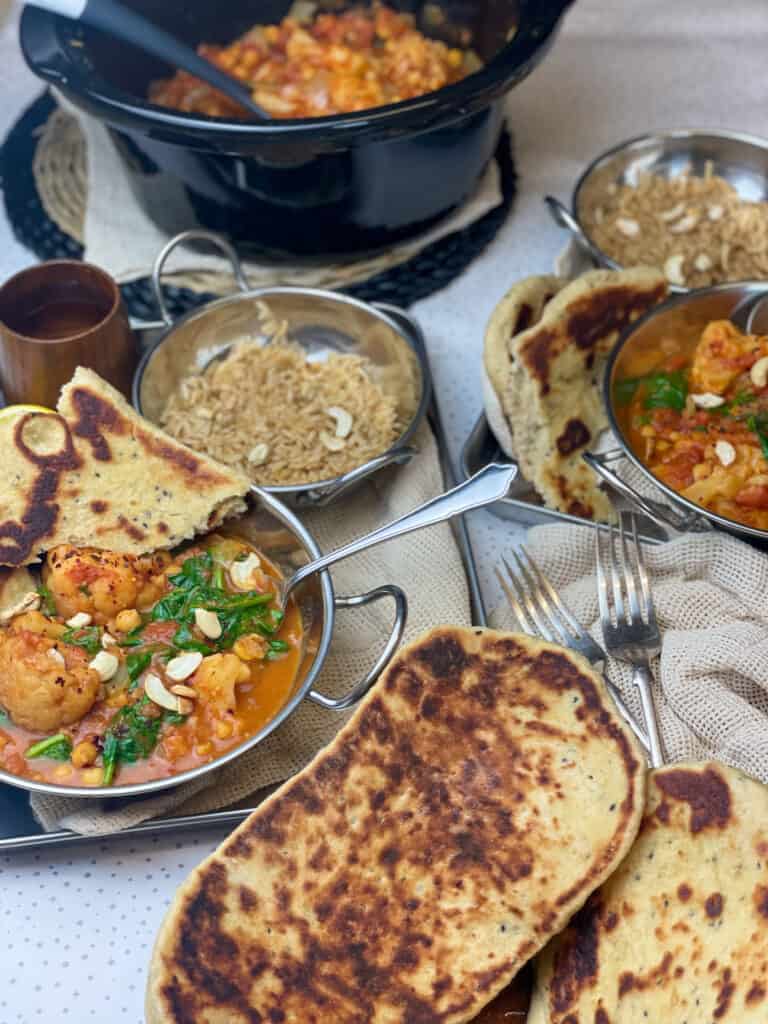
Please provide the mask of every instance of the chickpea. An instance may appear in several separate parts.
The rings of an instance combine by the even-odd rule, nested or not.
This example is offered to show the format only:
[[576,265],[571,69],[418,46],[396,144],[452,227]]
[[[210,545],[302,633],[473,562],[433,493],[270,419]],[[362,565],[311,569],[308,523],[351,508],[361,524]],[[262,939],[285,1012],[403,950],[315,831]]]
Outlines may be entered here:
[[216,734],[220,739],[227,739],[231,737],[233,733],[233,726],[231,722],[225,721],[217,721],[214,726]]
[[213,749],[213,746],[211,742],[204,742],[196,745],[195,750],[196,755],[200,757],[206,757],[210,755]]
[[130,609],[126,609],[118,613],[115,619],[115,625],[117,630],[121,632],[129,632],[138,627],[141,623],[141,618],[139,612],[134,608]]
[[72,764],[77,768],[83,768],[94,764],[98,756],[98,749],[92,741],[88,740],[78,743],[74,748],[71,756]]
[[58,779],[66,779],[72,776],[73,770],[71,765],[64,764],[57,767],[54,771],[54,776]]
[[236,683],[242,683],[249,682],[251,678],[251,674],[248,666],[245,662],[241,662],[236,679]]
[[103,778],[103,769],[99,767],[92,767],[83,770],[81,778],[84,785],[91,786],[96,786],[101,785]]

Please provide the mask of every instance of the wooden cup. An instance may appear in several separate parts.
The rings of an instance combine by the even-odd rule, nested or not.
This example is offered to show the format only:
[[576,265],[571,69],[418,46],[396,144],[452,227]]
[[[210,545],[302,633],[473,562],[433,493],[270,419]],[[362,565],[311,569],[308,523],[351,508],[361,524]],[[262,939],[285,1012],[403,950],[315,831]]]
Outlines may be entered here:
[[80,262],[62,260],[43,263],[16,274],[0,288],[0,383],[8,403],[29,403],[55,407],[61,387],[68,382],[79,365],[94,370],[129,398],[132,378],[138,357],[136,345],[118,287],[112,278],[98,267]]

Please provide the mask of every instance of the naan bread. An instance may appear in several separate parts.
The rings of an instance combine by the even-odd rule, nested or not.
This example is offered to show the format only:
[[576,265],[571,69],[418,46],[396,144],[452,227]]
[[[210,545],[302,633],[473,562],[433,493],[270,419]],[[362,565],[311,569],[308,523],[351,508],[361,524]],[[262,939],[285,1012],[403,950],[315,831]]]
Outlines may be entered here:
[[333,743],[264,803],[180,888],[162,927],[152,959],[147,999],[148,1024],[237,1024],[277,1021],[323,1024],[452,1024],[469,1021],[566,922],[625,856],[636,835],[644,802],[644,758],[613,707],[602,680],[580,656],[522,635],[441,626],[403,649]]
[[613,518],[613,510],[594,473],[580,457],[608,425],[599,390],[605,360],[621,331],[667,294],[667,284],[662,274],[647,267],[617,272],[602,270],[588,272],[556,291],[557,278],[533,277],[517,284],[494,311],[487,328],[485,342],[485,368],[501,403],[511,435],[511,445],[524,477],[530,481],[549,507],[574,515],[602,520]]
[[196,534],[212,529],[228,517],[243,512],[250,481],[228,468],[191,450],[140,417],[114,388],[90,371],[79,367],[70,383],[63,387],[57,414],[28,413],[0,421],[3,458],[0,467],[0,565],[18,566],[35,562],[41,552],[60,544],[89,545],[124,553],[137,554],[172,547]]
[[16,569],[0,568],[0,623],[6,613],[18,607],[27,596],[36,592],[37,583],[28,569],[21,567]]
[[768,1019],[768,788],[736,770],[713,762],[669,766],[651,773],[645,818],[639,837],[626,860],[540,958],[529,1024],[764,1024]]

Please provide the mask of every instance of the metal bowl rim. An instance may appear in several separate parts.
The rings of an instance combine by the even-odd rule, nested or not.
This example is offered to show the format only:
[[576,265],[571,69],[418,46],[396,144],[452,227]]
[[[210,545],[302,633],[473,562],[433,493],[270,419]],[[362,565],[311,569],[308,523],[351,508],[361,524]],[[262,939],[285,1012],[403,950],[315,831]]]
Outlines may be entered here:
[[[582,172],[575,183],[571,196],[571,213],[595,253],[599,255],[604,266],[614,270],[627,269],[607,255],[594,241],[581,222],[578,212],[578,202],[580,193],[594,172],[610,159],[623,151],[642,144],[671,139],[686,139],[703,138],[724,139],[749,145],[768,152],[768,139],[751,133],[719,129],[680,129],[661,132],[640,134],[612,146],[595,157]],[[690,295],[705,289],[688,289],[675,285],[670,285],[670,291],[677,295]],[[724,282],[728,284],[736,284],[740,282]]]
[[636,331],[659,315],[698,298],[736,289],[759,293],[768,293],[768,282],[729,282],[713,286],[688,291],[684,294],[676,295],[648,311],[624,330],[610,354],[603,376],[603,400],[611,428],[624,454],[654,486],[658,487],[672,502],[716,524],[731,533],[738,533],[763,541],[768,540],[768,530],[760,530],[719,515],[682,496],[656,477],[634,453],[621,428],[615,415],[611,386],[613,370],[620,354],[631,340]]
[[[176,775],[123,786],[97,787],[67,786],[26,779],[0,769],[0,782],[35,793],[41,793],[53,796],[99,799],[120,799],[124,797],[145,796],[176,787],[222,768],[259,744],[288,718],[306,697],[318,677],[328,654],[335,622],[335,609],[333,585],[328,569],[319,574],[323,611],[323,620],[321,634],[314,660],[301,686],[273,718],[268,721],[258,732],[224,753],[215,760]],[[292,510],[277,498],[253,486],[252,495],[256,502],[264,506],[287,526],[313,558],[320,557],[321,551],[313,535]]]
[[[141,357],[133,377],[131,394],[132,404],[140,415],[144,415],[141,407],[140,392],[145,372],[153,355],[168,339],[175,330],[195,317],[241,300],[257,298],[270,294],[298,294],[327,299],[355,307],[382,320],[401,337],[417,360],[421,380],[420,395],[416,410],[409,424],[388,449],[354,469],[360,472],[377,459],[409,444],[425,417],[431,400],[432,384],[426,353],[405,328],[387,313],[374,305],[336,291],[298,286],[271,286],[242,291],[218,298],[192,309],[166,328],[162,334]],[[300,485],[259,485],[259,489],[273,495],[291,497],[335,487],[342,479],[344,475]]]

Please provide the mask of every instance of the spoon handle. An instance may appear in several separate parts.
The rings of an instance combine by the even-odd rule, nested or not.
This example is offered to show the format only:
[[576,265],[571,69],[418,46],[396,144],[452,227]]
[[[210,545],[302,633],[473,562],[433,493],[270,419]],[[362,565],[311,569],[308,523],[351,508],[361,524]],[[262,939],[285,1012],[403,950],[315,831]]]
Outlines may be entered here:
[[357,553],[410,532],[448,520],[467,511],[487,505],[505,498],[517,474],[517,466],[491,463],[465,482],[420,506],[396,520],[300,568],[289,581],[286,588],[286,594],[307,577]]
[[253,100],[250,91],[237,80],[197,54],[193,48],[182,43],[171,34],[153,24],[144,17],[115,0],[27,0],[32,5],[90,25],[133,45],[169,64],[187,71],[210,84],[263,120],[272,120]]

